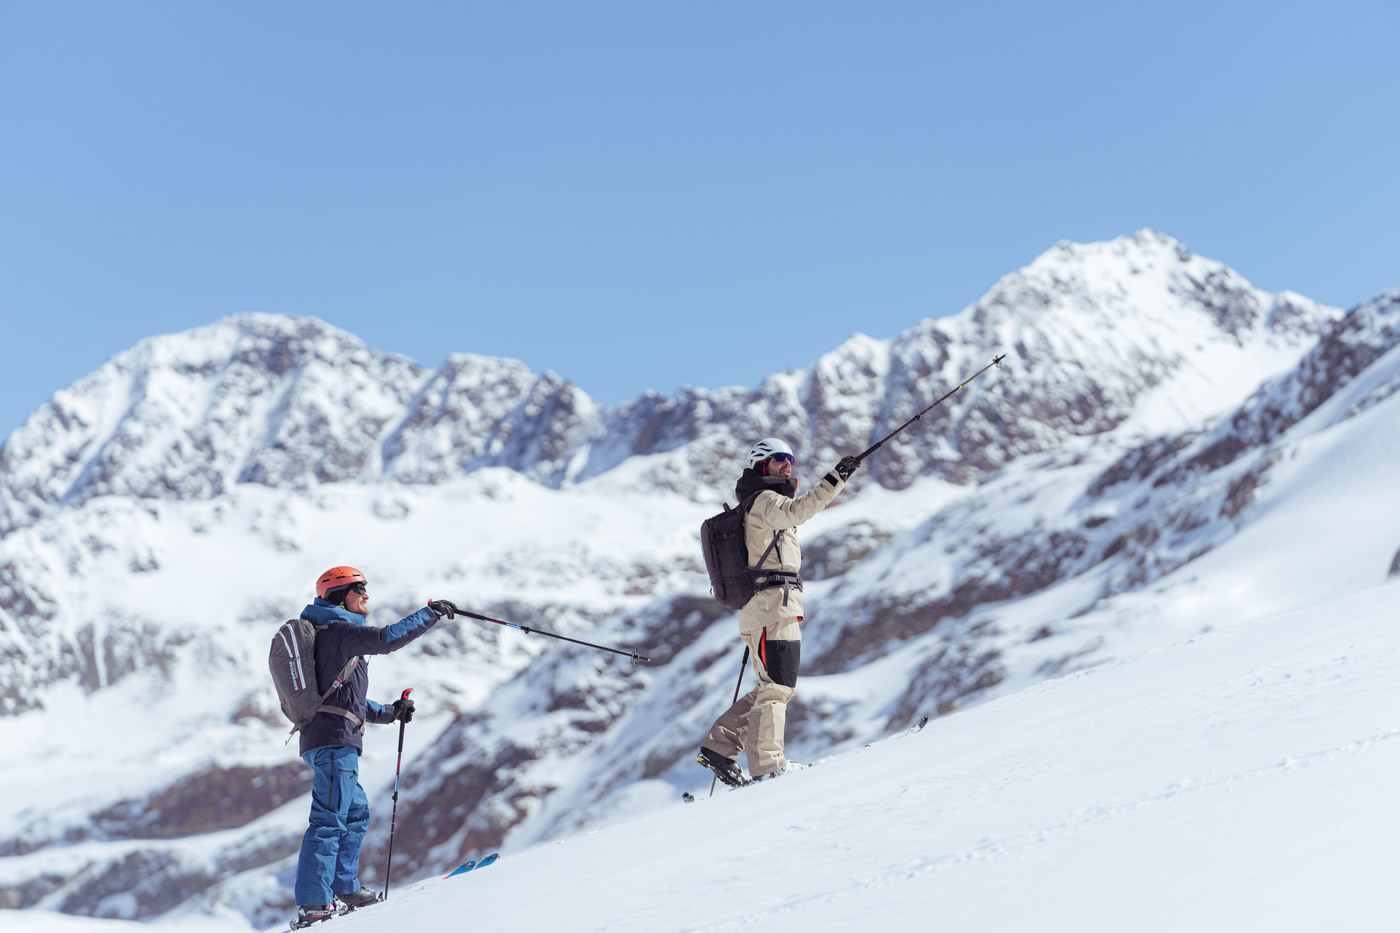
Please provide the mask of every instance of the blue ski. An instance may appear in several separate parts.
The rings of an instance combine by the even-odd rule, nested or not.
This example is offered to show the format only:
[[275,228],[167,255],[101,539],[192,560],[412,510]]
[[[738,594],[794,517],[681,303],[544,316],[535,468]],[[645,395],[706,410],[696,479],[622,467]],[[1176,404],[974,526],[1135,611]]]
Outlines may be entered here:
[[469,860],[448,874],[444,879],[469,872],[475,869],[485,867],[493,863],[499,859],[499,853],[492,853],[479,861]]

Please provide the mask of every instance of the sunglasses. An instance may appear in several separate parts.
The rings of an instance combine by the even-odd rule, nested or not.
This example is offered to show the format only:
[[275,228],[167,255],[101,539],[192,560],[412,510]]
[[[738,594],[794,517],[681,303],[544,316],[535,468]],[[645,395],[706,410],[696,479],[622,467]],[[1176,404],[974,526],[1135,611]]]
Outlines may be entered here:
[[770,459],[776,461],[789,464],[795,463],[793,455],[786,453],[774,453]]
[[367,595],[367,586],[365,582],[360,582],[353,585],[349,588],[349,592],[353,592],[362,595]]

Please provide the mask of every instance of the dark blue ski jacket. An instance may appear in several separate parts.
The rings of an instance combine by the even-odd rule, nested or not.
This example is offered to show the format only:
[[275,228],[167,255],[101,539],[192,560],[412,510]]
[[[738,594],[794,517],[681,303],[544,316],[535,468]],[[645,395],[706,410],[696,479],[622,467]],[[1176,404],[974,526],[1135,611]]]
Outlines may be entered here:
[[[390,653],[404,647],[434,626],[440,617],[427,606],[388,627],[374,627],[366,625],[367,617],[330,603],[318,597],[299,614],[319,626],[315,646],[315,667],[318,691],[323,692],[330,688],[336,675],[351,657],[362,657],[344,683],[325,700],[325,705],[347,710],[366,722],[385,724],[394,721],[394,709],[367,699],[368,680],[366,656]],[[318,712],[308,726],[300,731],[300,755],[321,747],[343,745],[363,751],[361,730],[349,719],[336,713]]]

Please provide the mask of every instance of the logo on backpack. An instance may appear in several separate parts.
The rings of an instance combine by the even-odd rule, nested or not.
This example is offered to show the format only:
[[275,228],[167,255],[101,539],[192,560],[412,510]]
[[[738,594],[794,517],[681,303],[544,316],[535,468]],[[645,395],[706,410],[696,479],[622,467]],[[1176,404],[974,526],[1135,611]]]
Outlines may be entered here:
[[282,712],[293,725],[289,736],[308,726],[318,712],[328,711],[356,719],[344,710],[324,706],[325,702],[344,682],[361,658],[351,658],[342,668],[328,690],[323,693],[318,692],[315,665],[315,646],[317,626],[308,619],[298,618],[286,622],[277,631],[272,640],[269,657],[269,667]]

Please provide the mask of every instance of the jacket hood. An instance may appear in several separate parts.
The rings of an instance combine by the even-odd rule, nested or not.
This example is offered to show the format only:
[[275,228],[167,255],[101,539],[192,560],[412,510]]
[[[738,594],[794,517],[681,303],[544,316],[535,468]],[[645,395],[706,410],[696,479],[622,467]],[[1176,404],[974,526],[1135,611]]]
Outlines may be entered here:
[[736,495],[741,501],[748,496],[758,491],[768,489],[790,498],[795,496],[799,484],[795,477],[764,476],[759,474],[756,470],[750,467],[744,469],[735,487]]
[[368,616],[351,612],[342,606],[335,605],[317,596],[314,601],[302,610],[301,617],[320,624],[336,621],[343,621],[358,625],[365,625]]

